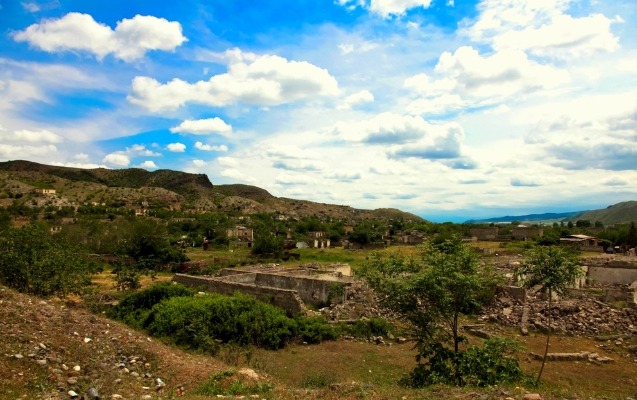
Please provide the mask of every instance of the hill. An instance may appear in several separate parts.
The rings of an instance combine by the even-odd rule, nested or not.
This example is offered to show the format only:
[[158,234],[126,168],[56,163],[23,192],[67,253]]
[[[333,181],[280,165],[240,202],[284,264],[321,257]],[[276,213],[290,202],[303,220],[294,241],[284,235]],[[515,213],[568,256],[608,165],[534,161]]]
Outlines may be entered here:
[[575,216],[569,218],[567,219],[574,222],[577,220],[588,220],[592,222],[600,221],[606,226],[618,224],[624,224],[633,222],[637,223],[637,201],[627,201],[611,205],[604,209],[594,210],[583,212]]
[[133,208],[146,207],[162,209],[200,212],[206,211],[230,212],[243,214],[264,213],[274,213],[293,218],[309,216],[322,216],[355,221],[370,218],[425,221],[418,216],[395,209],[362,210],[343,205],[336,205],[300,200],[275,197],[262,188],[241,184],[213,185],[206,175],[169,170],[158,170],[151,172],[137,168],[113,170],[100,168],[94,169],[85,169],[46,165],[27,161],[17,160],[0,163],[0,206],[11,204],[16,197],[31,194],[37,189],[55,189],[56,197],[47,199],[35,198],[32,203],[24,201],[24,205],[65,205],[74,206],[86,204]]
[[467,224],[497,223],[501,223],[514,221],[549,224],[555,222],[566,222],[570,221],[574,223],[580,220],[587,220],[593,223],[597,221],[602,222],[605,226],[609,226],[617,224],[625,224],[633,222],[637,222],[637,201],[628,201],[611,205],[604,209],[584,211],[578,211],[562,213],[553,213],[533,214],[509,216],[497,217],[485,219],[474,219],[466,221]]
[[574,211],[576,212],[556,213],[551,213],[533,214],[510,216],[497,217],[484,219],[474,219],[466,221],[465,223],[470,224],[493,223],[499,223],[516,221],[525,222],[540,222],[538,221],[546,222],[561,221],[573,217],[582,213],[582,211]]

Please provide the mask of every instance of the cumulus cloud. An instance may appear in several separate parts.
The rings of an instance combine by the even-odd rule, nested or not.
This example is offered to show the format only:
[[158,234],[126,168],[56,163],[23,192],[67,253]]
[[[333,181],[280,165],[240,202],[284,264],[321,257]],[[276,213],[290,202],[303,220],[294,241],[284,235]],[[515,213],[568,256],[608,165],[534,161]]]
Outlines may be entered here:
[[182,143],[171,143],[166,146],[166,147],[169,151],[174,152],[185,152],[186,148],[186,145]]
[[212,118],[195,120],[186,120],[182,122],[177,126],[170,128],[171,133],[184,133],[198,135],[218,134],[227,135],[232,132],[232,126],[217,117]]
[[441,113],[468,107],[496,104],[514,96],[522,95],[557,88],[571,81],[569,72],[531,60],[522,50],[505,50],[484,56],[471,46],[462,46],[454,52],[443,52],[434,70],[435,77],[422,72],[405,80],[404,86],[414,91],[418,96],[407,107],[408,111],[415,113]]
[[333,134],[339,139],[347,141],[382,144],[393,144],[414,141],[426,135],[431,129],[431,125],[422,118],[417,116],[402,115],[388,112],[384,112],[369,119],[343,122],[338,122],[333,129]]
[[541,184],[533,180],[528,179],[524,178],[511,178],[510,182],[511,186],[518,187],[537,187],[541,186]]
[[[367,1],[363,0],[337,0],[336,2],[340,5],[345,7],[350,10],[351,10],[357,7],[362,7],[366,8],[371,12],[383,18],[389,18],[392,16],[400,16],[405,14],[408,10],[419,7],[424,8],[429,8],[432,2],[431,0],[371,0]],[[453,1],[451,3],[447,5],[453,5]]]
[[602,52],[611,52],[619,49],[619,40],[610,30],[612,22],[620,22],[619,18],[613,21],[601,14],[594,14],[575,17],[566,13],[573,0],[549,0],[526,2],[503,0],[484,0],[478,5],[479,17],[463,30],[475,42],[489,43],[496,51],[509,50],[521,50],[537,56],[561,59],[576,57],[583,57]]
[[230,149],[225,145],[215,145],[205,144],[199,141],[195,143],[195,148],[202,151],[209,151],[226,152]]
[[72,12],[58,19],[46,19],[30,26],[24,30],[12,33],[15,41],[28,43],[32,46],[47,52],[78,51],[91,53],[100,60],[110,54],[119,59],[129,62],[143,57],[148,50],[158,50],[171,51],[187,40],[183,35],[181,25],[177,22],[151,16],[145,16],[137,15],[130,19],[123,19],[119,21],[114,29],[102,23],[95,21],[91,15],[87,14]]
[[146,160],[148,161],[144,161],[140,166],[145,169],[156,169],[158,168],[156,164],[151,160]]
[[148,149],[143,145],[135,144],[134,146],[128,147],[124,150],[116,151],[106,155],[102,161],[108,164],[114,165],[122,167],[128,167],[131,163],[131,159],[137,157],[157,157],[162,155],[160,153],[154,152]]
[[195,103],[213,106],[224,106],[240,103],[262,106],[271,106],[323,96],[334,96],[339,94],[338,82],[327,70],[304,61],[291,61],[275,55],[259,55],[243,52],[237,48],[226,52],[225,57],[228,61],[228,73],[211,76],[209,80],[189,83],[180,79],[174,79],[164,85],[152,78],[140,76],[134,78],[128,100],[132,103],[143,107],[152,112],[158,112],[177,109],[188,103]]
[[14,109],[17,105],[31,101],[48,101],[47,97],[44,93],[38,86],[31,82],[20,80],[9,79],[5,80],[0,79],[0,109]]
[[[454,159],[462,156],[462,143],[464,139],[464,131],[461,126],[456,123],[451,123],[443,125],[437,126],[431,128],[431,134],[424,136],[417,142],[403,145],[397,147],[389,153],[392,158],[399,158],[410,157],[428,159]],[[462,168],[464,163],[459,164],[454,164],[454,168]]]
[[126,167],[131,164],[130,163],[130,157],[127,155],[121,152],[116,152],[108,154],[103,158],[103,160],[102,161],[108,164],[114,165],[122,167]]
[[371,0],[369,7],[370,11],[384,18],[388,18],[392,15],[403,15],[407,10],[418,7],[429,8],[431,4],[431,0]]
[[352,94],[346,97],[343,102],[339,107],[339,109],[348,110],[355,106],[367,103],[370,103],[374,101],[374,96],[370,91],[366,90],[362,90]]
[[40,130],[36,131],[30,130],[19,130],[11,132],[3,129],[0,125],[0,141],[4,142],[37,143],[48,143],[55,144],[63,142],[63,138],[60,136],[48,130]]
[[556,159],[554,165],[572,170],[593,169],[611,170],[613,171],[634,170],[636,165],[637,155],[637,145],[633,142],[602,142],[595,140],[590,141],[579,143],[570,141],[559,143],[551,143],[546,146],[546,151]]
[[322,170],[326,166],[321,163],[313,162],[315,161],[297,160],[290,160],[286,161],[276,161],[272,163],[273,167],[279,169],[297,171],[310,172],[314,172]]

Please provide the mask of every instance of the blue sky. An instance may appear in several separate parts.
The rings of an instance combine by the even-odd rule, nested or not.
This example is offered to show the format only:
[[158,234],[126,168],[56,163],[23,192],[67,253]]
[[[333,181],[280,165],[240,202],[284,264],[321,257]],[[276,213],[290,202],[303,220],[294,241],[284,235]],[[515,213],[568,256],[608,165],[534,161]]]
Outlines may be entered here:
[[258,1],[238,0],[132,1],[0,0],[0,160],[24,159],[43,163],[77,167],[168,169],[207,174],[214,184],[241,183],[259,186],[278,196],[366,208],[395,207],[437,221],[504,215],[591,209],[637,198],[637,5],[631,0],[481,0],[342,0]]

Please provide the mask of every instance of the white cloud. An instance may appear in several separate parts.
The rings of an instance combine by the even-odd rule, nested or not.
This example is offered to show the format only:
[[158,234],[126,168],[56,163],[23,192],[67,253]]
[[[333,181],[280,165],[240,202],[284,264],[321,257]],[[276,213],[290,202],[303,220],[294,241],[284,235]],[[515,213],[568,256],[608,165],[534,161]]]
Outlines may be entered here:
[[592,14],[587,16],[575,17],[565,13],[574,1],[570,0],[539,0],[527,1],[495,0],[483,0],[478,6],[480,13],[478,18],[465,28],[465,32],[473,41],[491,44],[495,50],[518,50],[527,51],[535,55],[564,59],[587,56],[597,53],[616,51],[619,47],[618,39],[610,30],[611,22],[621,22],[620,18],[613,21],[601,14]]
[[31,131],[33,130],[21,130],[10,132],[5,130],[0,127],[0,141],[7,142],[45,143],[60,143],[64,140],[60,136],[47,130]]
[[67,167],[71,168],[92,169],[101,168],[108,169],[107,165],[91,163],[73,162],[51,162],[51,166],[52,165]]
[[160,50],[171,51],[187,40],[182,34],[182,29],[179,22],[170,22],[163,18],[137,15],[130,19],[123,19],[119,21],[114,30],[104,24],[96,22],[91,15],[72,12],[58,19],[47,19],[28,27],[24,30],[13,33],[14,40],[21,42],[27,42],[32,46],[47,52],[76,51],[93,53],[100,60],[110,54],[125,61],[131,61],[141,58],[148,50]]
[[335,96],[340,92],[335,78],[326,70],[304,61],[291,61],[275,55],[259,55],[243,52],[237,48],[226,52],[225,57],[228,61],[228,73],[211,76],[209,80],[189,83],[180,79],[175,79],[163,85],[153,78],[138,76],[134,78],[128,100],[153,112],[158,112],[176,109],[188,103],[196,103],[214,106],[226,106],[241,102],[252,105],[267,106],[277,105],[302,100],[313,99],[319,96]]
[[19,80],[7,79],[9,80],[0,80],[0,109],[13,109],[21,103],[24,103],[36,100],[37,101],[48,101],[47,97],[40,88],[35,84],[30,82]]
[[21,4],[23,8],[27,11],[31,13],[34,13],[40,11],[41,8],[40,7],[37,3],[33,2],[22,2]]
[[225,145],[213,145],[205,144],[201,142],[196,142],[195,144],[195,148],[199,150],[206,151],[207,151],[228,152],[229,148]]
[[392,16],[400,16],[405,14],[407,10],[420,7],[425,8],[429,8],[433,0],[350,0],[336,0],[337,4],[345,7],[349,10],[352,10],[357,7],[362,7],[367,8],[371,12],[378,15],[383,18],[388,18]]
[[370,91],[366,90],[361,90],[346,97],[343,102],[339,107],[339,109],[348,110],[355,106],[367,103],[370,103],[374,101],[374,96]]
[[130,163],[131,162],[129,156],[121,152],[116,152],[108,154],[103,158],[103,160],[102,161],[108,164],[110,164],[123,167],[127,167]]
[[431,4],[431,0],[371,0],[371,3],[369,7],[370,11],[379,15],[384,18],[387,18],[392,15],[403,15],[407,10],[418,7],[429,8]]
[[393,113],[385,112],[368,119],[336,123],[333,130],[333,134],[342,140],[358,142],[382,144],[395,144],[416,141],[426,135],[431,131],[432,125],[419,116],[402,115]]
[[40,159],[44,156],[54,156],[58,151],[56,146],[52,145],[17,145],[0,143],[0,158],[5,160],[10,159],[27,159],[31,157]]
[[144,161],[140,166],[145,169],[156,169],[158,168],[156,164],[151,160],[146,160],[148,161]]
[[184,152],[186,149],[186,145],[182,143],[171,143],[166,146],[166,147],[169,151],[174,152]]
[[488,55],[482,55],[471,46],[462,46],[454,52],[443,52],[434,70],[435,77],[421,73],[406,79],[404,85],[419,95],[406,107],[410,113],[442,113],[463,108],[496,104],[514,96],[524,96],[534,93],[558,88],[570,82],[571,78],[567,71],[530,60],[525,53],[519,50],[505,50]]
[[228,124],[218,117],[195,120],[186,120],[180,123],[178,126],[170,128],[171,133],[184,133],[198,135],[216,134],[227,135],[232,132],[232,126]]
[[206,164],[207,163],[203,160],[199,159],[194,159],[196,160],[192,160],[192,162],[196,167],[200,168],[205,166]]

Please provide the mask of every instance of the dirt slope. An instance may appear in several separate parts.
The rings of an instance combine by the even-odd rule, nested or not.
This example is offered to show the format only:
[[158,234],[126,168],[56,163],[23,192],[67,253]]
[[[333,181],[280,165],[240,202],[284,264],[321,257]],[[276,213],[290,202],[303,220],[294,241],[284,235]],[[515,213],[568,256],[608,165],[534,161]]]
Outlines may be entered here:
[[[114,321],[94,315],[84,310],[59,300],[45,300],[20,294],[0,285],[0,400],[21,398],[30,399],[69,399],[69,390],[75,391],[79,398],[91,398],[87,394],[90,388],[96,389],[101,399],[121,398],[126,399],[167,399],[179,394],[182,386],[188,398],[190,392],[216,373],[233,369],[210,357],[191,354],[169,347]],[[158,384],[157,377],[166,385]]]

